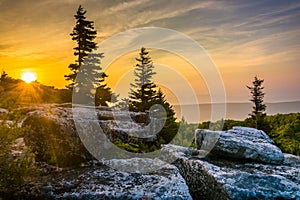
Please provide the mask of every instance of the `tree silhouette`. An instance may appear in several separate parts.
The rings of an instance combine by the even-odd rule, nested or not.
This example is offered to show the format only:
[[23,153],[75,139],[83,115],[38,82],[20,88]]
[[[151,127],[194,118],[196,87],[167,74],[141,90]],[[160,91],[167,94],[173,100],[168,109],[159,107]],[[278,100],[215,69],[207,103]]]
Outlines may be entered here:
[[[164,121],[165,123],[163,127],[158,134],[161,143],[169,143],[173,138],[176,134],[178,129],[178,125],[176,122],[175,113],[172,107],[166,100],[165,96],[160,88],[157,87],[152,81],[152,76],[157,73],[153,72],[154,66],[148,52],[145,48],[141,48],[141,52],[139,54],[139,58],[135,58],[138,62],[135,67],[134,73],[135,77],[134,83],[131,84],[131,88],[129,96],[129,110],[133,111],[144,112],[150,113],[150,108],[152,109],[150,114],[161,121]],[[156,104],[163,106],[164,111],[160,109],[155,109],[153,106]],[[165,115],[163,114],[165,111]]]
[[84,59],[92,50],[96,48],[96,44],[93,39],[95,39],[97,34],[96,30],[94,30],[94,23],[95,22],[86,20],[85,13],[86,15],[86,9],[85,11],[81,5],[80,5],[76,13],[74,16],[76,20],[76,23],[71,34],[69,35],[71,36],[73,41],[76,41],[77,45],[74,49],[74,55],[77,56],[77,60],[75,60],[75,63],[69,65],[69,70],[70,68],[71,72],[69,75],[65,75],[66,80],[71,82],[67,87],[67,88],[72,89],[74,86],[74,82],[79,69],[82,64]]
[[134,74],[136,78],[135,77],[134,83],[130,84],[132,88],[130,89],[129,98],[129,109],[133,111],[135,111],[148,112],[154,101],[156,97],[156,86],[152,81],[152,76],[157,73],[153,72],[154,67],[148,51],[143,47],[142,46],[141,51],[139,54],[140,57],[135,60],[139,62],[135,66]]
[[159,133],[158,135],[164,140],[164,143],[169,143],[174,138],[177,133],[179,127],[178,123],[176,123],[175,113],[173,109],[173,106],[169,104],[166,100],[165,96],[161,90],[160,87],[157,93],[156,99],[154,103],[157,104],[162,105],[165,110],[166,114],[165,119],[165,124],[162,129]]
[[111,90],[104,82],[106,77],[108,77],[103,71],[102,73],[102,68],[100,64],[103,57],[103,53],[90,53],[84,60],[79,70],[79,75],[75,81],[74,86],[76,93],[76,98],[72,100],[76,103],[82,103],[99,106],[99,105],[106,106],[108,105],[108,102],[116,101],[117,97]]
[[253,108],[252,112],[249,114],[251,119],[253,120],[255,124],[255,128],[261,129],[263,128],[264,118],[266,115],[266,113],[264,111],[266,110],[266,106],[264,103],[264,97],[265,93],[263,92],[264,86],[263,88],[262,83],[265,81],[261,79],[259,79],[256,75],[254,78],[254,81],[252,82],[253,86],[247,86],[247,87],[250,91],[252,96],[251,100],[253,103],[254,104],[252,108]]
[[1,82],[5,80],[8,76],[8,74],[3,70],[1,74],[0,81]]

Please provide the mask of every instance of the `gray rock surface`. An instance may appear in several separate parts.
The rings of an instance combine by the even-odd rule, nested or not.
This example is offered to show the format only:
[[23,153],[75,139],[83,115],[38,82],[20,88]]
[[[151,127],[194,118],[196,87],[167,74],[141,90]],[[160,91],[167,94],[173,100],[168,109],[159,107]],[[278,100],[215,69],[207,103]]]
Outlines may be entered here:
[[226,131],[220,131],[202,130],[200,129],[196,130],[196,140],[197,148],[200,149],[208,150],[211,156],[234,158],[237,159],[274,164],[279,164],[283,162],[284,157],[282,152],[274,143],[263,131],[251,128],[241,127],[233,127],[233,129]]
[[[119,111],[104,107],[92,107],[75,105],[67,104],[45,104],[41,105],[26,107],[17,110],[27,116],[21,125],[31,127],[24,137],[25,143],[33,148],[33,152],[37,152],[37,160],[64,167],[76,165],[94,158],[89,152],[93,151],[102,152],[110,152],[107,150],[99,151],[96,147],[103,147],[111,142],[117,140],[125,142],[134,141],[137,143],[146,142],[149,146],[156,145],[157,138],[156,135],[149,135],[148,116],[144,113],[139,113]],[[82,142],[83,139],[91,144],[91,149],[86,149]],[[99,138],[99,127],[106,135],[106,139]],[[77,117],[77,123],[73,120]],[[86,135],[80,135],[78,131]],[[99,145],[100,141],[104,144]],[[109,140],[109,142],[104,142]]]
[[23,108],[22,112],[26,113],[26,118],[23,122],[22,126],[28,126],[29,128],[24,137],[25,144],[31,147],[33,151],[37,153],[36,158],[39,161],[44,161],[48,163],[64,167],[77,165],[85,161],[93,159],[89,152],[86,150],[77,134],[72,116],[71,107],[67,106],[64,107],[60,105],[50,104],[51,105],[46,105]]
[[[192,199],[189,193],[189,190],[184,180],[175,166],[169,165],[164,165],[164,167],[156,171],[144,174],[136,173],[128,173],[115,170],[104,165],[98,162],[90,162],[79,168],[73,169],[65,169],[59,172],[53,173],[33,180],[11,196],[11,198],[28,199],[120,199],[124,200],[129,199],[178,199],[187,200]],[[121,162],[129,163],[134,161],[127,160],[118,160]],[[134,162],[139,161],[135,159]],[[151,162],[154,164],[155,160]]]
[[280,165],[275,165],[251,162],[251,163],[238,162],[237,160],[229,160],[212,157],[203,157],[203,151],[196,152],[196,150],[172,145],[167,145],[162,150],[162,159],[164,160],[175,156],[177,159],[174,163],[179,169],[182,175],[185,179],[189,187],[193,199],[244,199],[248,200],[253,199],[300,199],[300,157],[288,154],[284,154],[284,162]]

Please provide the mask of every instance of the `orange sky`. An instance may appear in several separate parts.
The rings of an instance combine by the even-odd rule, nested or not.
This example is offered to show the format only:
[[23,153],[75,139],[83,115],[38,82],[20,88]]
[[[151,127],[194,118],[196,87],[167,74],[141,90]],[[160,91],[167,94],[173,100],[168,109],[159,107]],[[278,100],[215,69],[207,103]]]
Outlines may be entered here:
[[[245,86],[251,84],[253,77],[257,75],[265,80],[266,101],[271,102],[300,100],[300,69],[299,65],[300,35],[300,25],[299,21],[300,9],[300,3],[296,1],[281,2],[265,1],[254,2],[250,1],[213,1],[205,2],[193,0],[183,1],[144,0],[128,1],[109,1],[99,0],[83,1],[71,0],[61,1],[45,0],[41,1],[27,0],[12,1],[8,0],[0,0],[0,67],[13,77],[20,78],[22,71],[34,71],[38,76],[38,82],[62,88],[68,83],[64,80],[64,75],[69,73],[68,65],[74,61],[73,50],[74,44],[69,35],[75,23],[73,16],[80,3],[87,11],[87,18],[95,22],[95,27],[98,32],[97,42],[101,42],[115,34],[132,28],[151,27],[162,27],[180,32],[190,37],[203,47],[214,62],[222,78],[226,92],[227,100],[231,102],[248,101],[249,97],[249,92]],[[157,82],[164,82],[179,87],[186,98],[183,103],[189,103],[191,93],[184,89],[181,77],[192,86],[193,92],[201,102],[207,102],[211,99],[204,79],[183,59],[169,53],[151,50],[150,52],[158,74],[154,77]],[[117,60],[107,69],[108,76],[107,81],[109,85],[125,95],[132,77],[130,71],[135,63],[136,52],[129,52]],[[179,75],[169,75],[168,69],[176,70]],[[169,66],[164,68],[159,65]],[[166,91],[169,86],[165,85]],[[124,76],[124,80],[119,79]]]

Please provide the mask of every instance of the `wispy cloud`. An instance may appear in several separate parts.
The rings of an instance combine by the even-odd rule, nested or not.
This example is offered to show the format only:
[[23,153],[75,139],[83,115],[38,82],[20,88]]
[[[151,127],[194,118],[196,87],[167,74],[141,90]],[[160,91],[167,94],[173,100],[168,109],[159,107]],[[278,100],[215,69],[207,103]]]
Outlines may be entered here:
[[[288,63],[285,67],[287,76],[294,77],[293,74],[300,74],[298,53],[300,49],[300,25],[299,21],[300,9],[300,3],[296,1],[223,1],[173,0],[169,1],[161,0],[137,0],[125,1],[113,0],[109,1],[103,0],[68,0],[60,1],[46,0],[42,1],[30,0],[20,0],[16,1],[6,0],[0,0],[0,40],[0,66],[6,65],[12,70],[17,67],[24,66],[38,67],[43,64],[45,70],[53,71],[55,69],[65,71],[68,64],[74,60],[73,51],[74,44],[69,35],[74,25],[75,21],[73,16],[80,3],[87,9],[87,18],[95,22],[95,26],[98,32],[97,42],[101,42],[119,32],[134,28],[149,26],[163,27],[176,30],[188,35],[204,47],[216,62],[223,74],[230,74],[234,72],[238,74],[240,82],[231,84],[229,75],[223,79],[234,89],[247,77],[251,76],[253,71],[264,72],[268,69],[267,66],[278,66]],[[119,41],[128,44],[135,41]],[[265,79],[272,79],[271,75],[266,75]],[[288,87],[299,89],[294,84]],[[61,82],[65,81],[62,74]]]

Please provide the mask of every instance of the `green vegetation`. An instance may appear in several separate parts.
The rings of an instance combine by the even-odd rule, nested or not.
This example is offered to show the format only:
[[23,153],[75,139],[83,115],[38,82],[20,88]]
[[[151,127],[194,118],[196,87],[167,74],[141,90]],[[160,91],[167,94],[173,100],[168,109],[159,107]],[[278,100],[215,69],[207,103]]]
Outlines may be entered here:
[[177,124],[181,127],[179,127],[178,132],[172,143],[173,144],[186,147],[196,147],[195,144],[194,135],[195,131],[199,126],[199,124],[190,124],[186,121],[184,117],[182,117],[182,118],[179,124]]
[[17,118],[13,121],[1,120],[0,125],[0,190],[9,190],[14,187],[20,185],[24,183],[25,178],[33,173],[35,173],[34,160],[35,155],[32,153],[30,148],[21,146],[19,141],[18,145],[16,139],[23,137],[27,128],[22,128],[18,127],[18,116],[14,116]]
[[267,115],[266,120],[270,127],[269,128],[268,134],[274,141],[281,150],[285,152],[300,156],[300,113],[291,113],[289,114],[279,114],[272,116],[268,116]]

